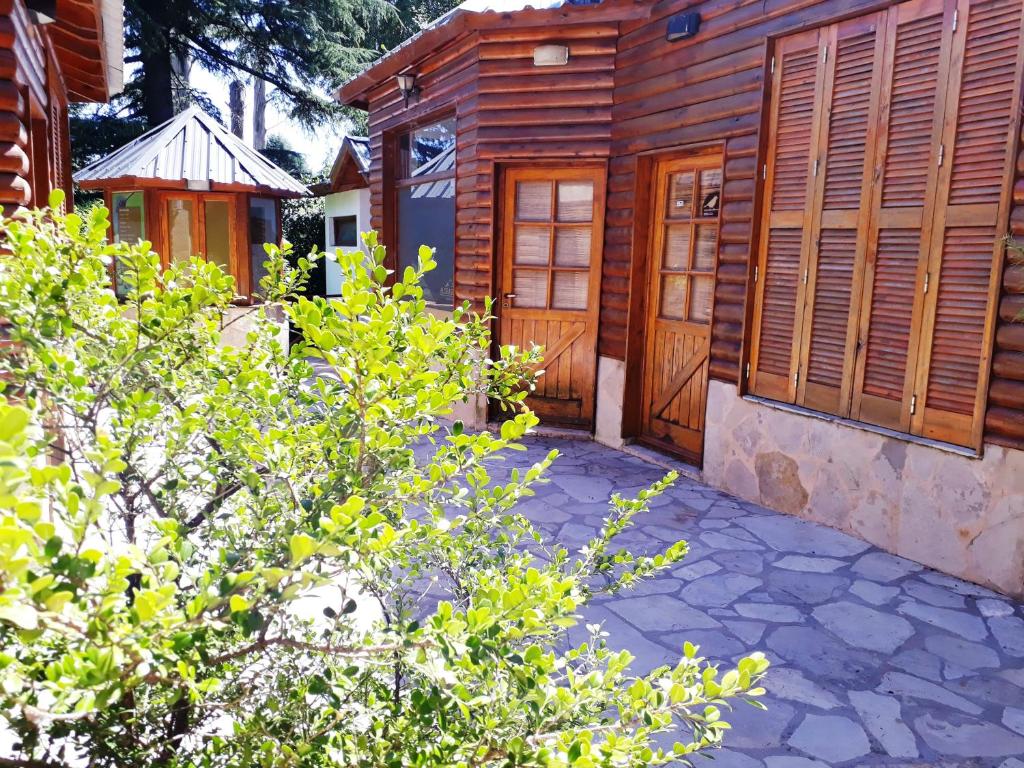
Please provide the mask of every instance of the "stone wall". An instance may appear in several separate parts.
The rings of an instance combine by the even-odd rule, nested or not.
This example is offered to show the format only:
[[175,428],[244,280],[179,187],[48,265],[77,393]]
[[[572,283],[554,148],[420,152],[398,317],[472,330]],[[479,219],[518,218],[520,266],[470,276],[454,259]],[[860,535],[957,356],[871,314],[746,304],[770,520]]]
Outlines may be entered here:
[[704,477],[709,484],[768,507],[846,531],[891,552],[937,569],[1018,597],[1024,596],[1024,452],[988,445],[980,458],[830,418],[740,397],[735,386],[711,380],[708,395]]

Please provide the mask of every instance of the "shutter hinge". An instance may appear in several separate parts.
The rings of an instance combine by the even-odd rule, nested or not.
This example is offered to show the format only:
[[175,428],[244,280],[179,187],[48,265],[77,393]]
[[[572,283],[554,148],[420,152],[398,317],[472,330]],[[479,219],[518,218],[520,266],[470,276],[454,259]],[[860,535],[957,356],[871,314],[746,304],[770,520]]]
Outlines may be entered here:
[[823,47],[822,54],[822,63],[826,63],[827,62],[828,52],[828,47],[827,45]]
[[916,406],[917,398],[916,394],[912,395],[910,405],[910,415],[914,415],[916,411]]
[[944,161],[944,144],[940,144],[938,155],[938,166],[941,167]]
[[806,267],[803,276],[803,284],[806,285],[808,284],[809,274],[809,267]]
[[799,382],[800,372],[799,367],[794,374],[794,386],[799,386]]
[[749,380],[751,368],[751,365],[749,361],[748,361],[745,366],[745,370],[744,375],[745,380]]
[[774,75],[775,69],[775,58],[774,55],[771,59],[770,66],[770,73]]
[[753,282],[756,284],[758,282],[759,276],[759,269],[758,265],[755,265],[754,270],[753,278]]
[[820,160],[816,158],[814,161],[813,170],[813,177],[817,177],[819,169]]
[[767,170],[767,166],[765,162],[762,168],[762,179],[766,179]]
[[930,272],[926,272],[924,276],[923,287],[923,293],[926,295],[929,289],[930,279]]
[[954,9],[952,23],[952,31],[956,31],[958,24],[958,9]]

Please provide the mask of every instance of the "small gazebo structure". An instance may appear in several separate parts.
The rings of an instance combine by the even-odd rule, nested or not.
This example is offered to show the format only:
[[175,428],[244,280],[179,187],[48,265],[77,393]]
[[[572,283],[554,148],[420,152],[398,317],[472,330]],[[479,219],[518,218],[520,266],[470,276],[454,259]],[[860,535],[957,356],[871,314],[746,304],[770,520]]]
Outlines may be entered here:
[[102,190],[111,216],[111,237],[118,241],[149,240],[167,266],[199,254],[219,265],[235,277],[239,302],[249,301],[258,287],[266,258],[263,243],[281,241],[280,199],[308,196],[308,188],[239,139],[199,109],[193,106],[75,174],[75,180],[82,188]]

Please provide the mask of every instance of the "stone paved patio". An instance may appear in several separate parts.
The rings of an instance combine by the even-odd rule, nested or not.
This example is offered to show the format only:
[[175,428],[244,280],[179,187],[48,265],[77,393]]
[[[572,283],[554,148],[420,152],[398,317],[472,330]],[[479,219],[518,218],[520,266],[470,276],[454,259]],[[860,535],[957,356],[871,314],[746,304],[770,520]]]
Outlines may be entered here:
[[[677,659],[684,639],[700,644],[709,657],[727,662],[752,650],[763,650],[774,664],[767,679],[766,713],[744,705],[727,717],[734,726],[712,765],[718,768],[819,768],[823,766],[968,766],[980,768],[1024,768],[1024,607],[999,595],[885,553],[852,537],[744,502],[682,477],[621,540],[635,551],[655,551],[682,537],[690,542],[690,555],[674,570],[632,592],[592,605],[586,619],[603,621],[611,645],[631,649],[638,672]],[[534,462],[555,446],[562,452],[548,483],[520,508],[543,529],[571,549],[594,535],[611,493],[633,494],[665,472],[639,459],[590,442],[538,437],[529,441],[527,452],[512,455],[515,466]]]

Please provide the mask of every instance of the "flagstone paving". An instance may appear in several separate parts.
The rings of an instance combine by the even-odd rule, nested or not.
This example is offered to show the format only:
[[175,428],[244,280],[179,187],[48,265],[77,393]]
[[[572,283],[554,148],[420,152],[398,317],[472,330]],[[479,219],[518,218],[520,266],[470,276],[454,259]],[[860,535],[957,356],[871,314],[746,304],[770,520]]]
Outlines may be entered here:
[[[683,477],[621,539],[634,551],[655,552],[679,538],[690,541],[690,555],[671,571],[631,592],[597,602],[588,608],[587,622],[602,621],[612,646],[629,648],[636,657],[635,668],[643,671],[678,658],[684,639],[701,645],[704,655],[725,663],[753,650],[763,650],[774,664],[766,680],[768,712],[743,705],[727,717],[734,727],[712,765],[716,768],[819,768],[826,766],[1024,768],[1024,607],[1003,596],[888,554],[840,532],[738,500]],[[522,510],[549,535],[573,549],[596,533],[612,491],[631,496],[665,472],[638,458],[589,442],[540,437],[529,440],[526,452],[512,456],[508,468],[534,462],[555,447],[563,453],[551,472],[551,479]]]

